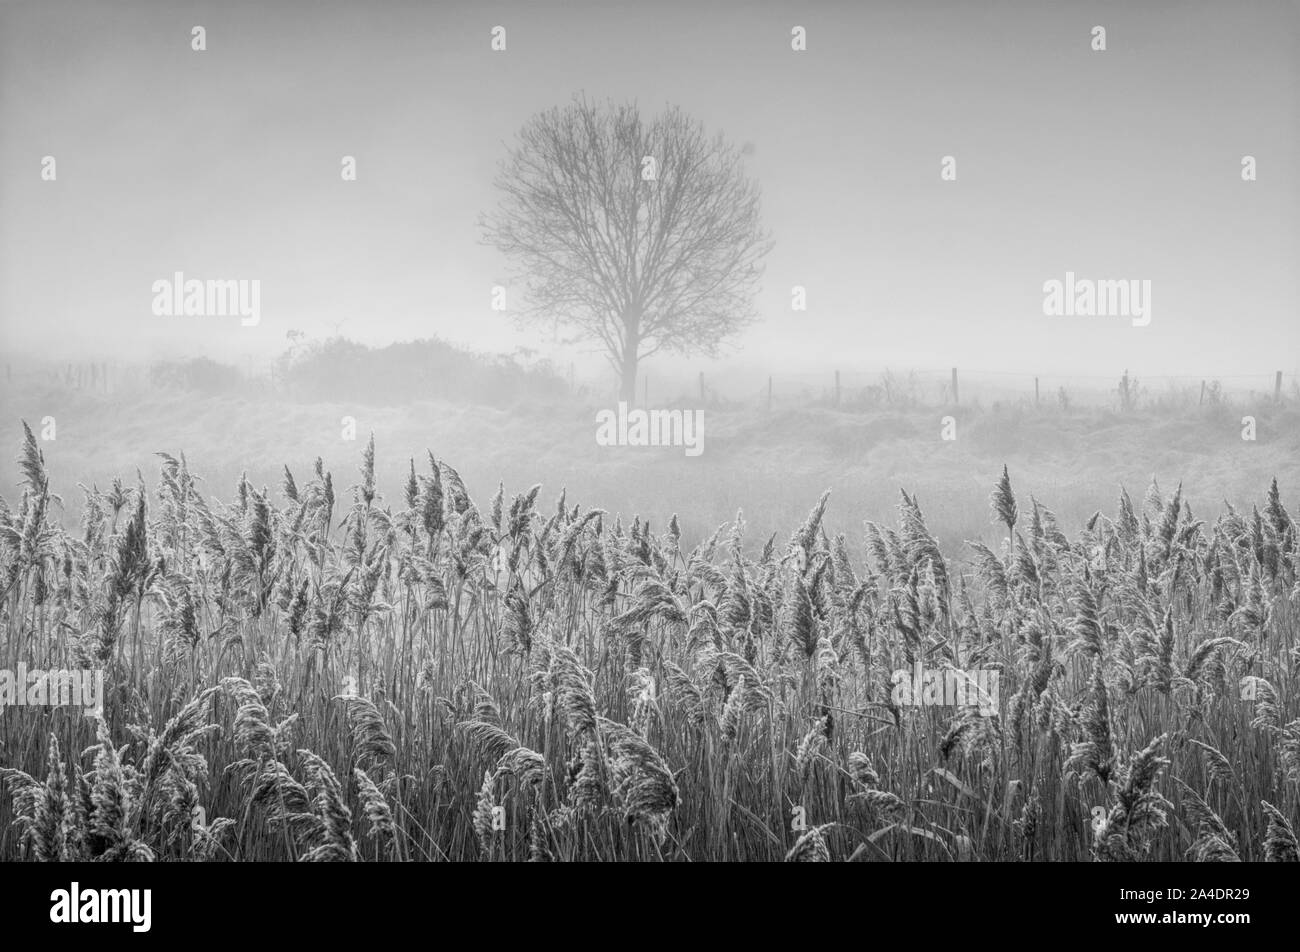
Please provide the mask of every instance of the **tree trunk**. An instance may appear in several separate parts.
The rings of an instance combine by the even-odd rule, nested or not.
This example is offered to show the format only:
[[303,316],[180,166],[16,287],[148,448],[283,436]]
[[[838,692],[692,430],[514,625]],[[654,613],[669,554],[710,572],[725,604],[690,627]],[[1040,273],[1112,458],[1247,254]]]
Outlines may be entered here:
[[635,404],[637,375],[637,360],[634,354],[623,358],[620,382],[620,399],[630,405]]
[[630,405],[635,404],[637,368],[640,345],[639,327],[641,314],[638,308],[630,308],[623,313],[622,367],[620,378],[620,400]]

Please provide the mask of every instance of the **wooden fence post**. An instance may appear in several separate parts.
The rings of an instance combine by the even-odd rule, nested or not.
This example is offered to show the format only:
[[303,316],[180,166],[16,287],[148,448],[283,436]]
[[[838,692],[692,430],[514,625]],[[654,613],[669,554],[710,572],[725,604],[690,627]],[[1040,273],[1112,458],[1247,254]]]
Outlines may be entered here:
[[834,406],[839,406],[841,401],[841,388],[840,371],[836,369],[835,374],[834,401]]
[[959,404],[958,375],[958,371],[956,367],[953,367],[951,371],[951,379],[952,401],[954,405]]
[[1202,379],[1200,389],[1200,396],[1198,402],[1198,406],[1202,406],[1204,402],[1205,393],[1206,389],[1206,381]]
[[1040,401],[1040,393],[1039,378],[1035,376],[1035,405],[1038,406]]
[[1282,370],[1277,370],[1275,378],[1275,402],[1281,403],[1282,377]]

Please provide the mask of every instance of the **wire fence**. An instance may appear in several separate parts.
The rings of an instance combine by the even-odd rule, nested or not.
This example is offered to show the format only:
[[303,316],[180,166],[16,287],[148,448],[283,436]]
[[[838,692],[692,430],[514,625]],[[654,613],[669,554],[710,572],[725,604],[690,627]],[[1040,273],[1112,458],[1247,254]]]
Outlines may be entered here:
[[[1058,374],[932,366],[927,368],[710,374],[702,371],[695,376],[640,373],[634,402],[641,406],[687,405],[781,410],[812,406],[854,409],[963,406],[1028,405],[1042,408],[1103,407],[1130,410],[1142,406],[1212,406],[1267,401],[1300,403],[1300,375],[1279,370],[1244,374],[1144,374],[1123,369],[1107,374]],[[155,389],[174,383],[166,362],[152,365],[106,361],[62,363],[19,369],[6,363],[0,383],[34,382],[64,390],[109,394]],[[235,384],[245,391],[274,393],[280,389],[273,360],[248,360],[245,366],[211,364],[215,379],[198,381],[197,389],[223,390]],[[576,396],[618,401],[618,390],[611,380],[601,384],[579,384],[570,372],[567,385]]]
[[775,409],[817,405],[847,408],[1019,404],[1067,409],[1076,406],[1110,406],[1127,411],[1143,405],[1213,405],[1300,399],[1299,377],[1278,370],[1248,374],[1144,374],[1123,370],[1108,374],[1056,374],[944,367],[938,368],[860,371],[776,372],[763,379],[722,375],[716,379],[701,371],[693,388],[674,378],[657,382],[648,374],[639,381],[638,402],[645,405],[672,400],[715,405],[739,404]]
[[223,364],[213,361],[169,361],[139,362],[111,360],[92,361],[4,363],[0,370],[0,385],[15,387],[36,387],[58,391],[105,395],[118,395],[164,389],[180,385],[196,390],[218,391],[238,388],[243,391],[273,391],[278,386],[274,360],[249,360],[239,364]]

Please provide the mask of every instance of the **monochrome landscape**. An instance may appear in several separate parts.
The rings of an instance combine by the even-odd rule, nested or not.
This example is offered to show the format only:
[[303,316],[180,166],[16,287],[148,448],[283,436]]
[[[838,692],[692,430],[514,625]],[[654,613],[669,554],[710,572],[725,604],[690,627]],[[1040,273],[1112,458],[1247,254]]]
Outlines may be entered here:
[[0,858],[7,861],[1294,862],[1300,859],[1300,130],[1300,15],[1293,4],[906,4],[301,3],[169,5],[62,0],[0,7],[0,448]]

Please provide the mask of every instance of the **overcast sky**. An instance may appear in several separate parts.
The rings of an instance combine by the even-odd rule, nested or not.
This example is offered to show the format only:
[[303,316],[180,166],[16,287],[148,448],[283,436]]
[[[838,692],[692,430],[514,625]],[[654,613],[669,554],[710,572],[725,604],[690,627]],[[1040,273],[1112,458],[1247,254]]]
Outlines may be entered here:
[[[278,353],[290,328],[380,342],[434,334],[487,351],[537,346],[565,361],[584,357],[490,309],[490,287],[506,274],[505,262],[478,241],[477,216],[495,204],[491,178],[508,142],[528,116],[584,92],[594,98],[635,99],[650,112],[670,101],[754,152],[748,167],[764,189],[763,218],[775,241],[758,304],[763,320],[738,340],[734,360],[759,367],[962,366],[1038,372],[1256,373],[1300,365],[1300,125],[1300,7],[1282,2],[969,3],[432,2],[41,2],[0,4],[0,347],[8,354]],[[179,270],[189,277],[260,279],[262,323],[160,318],[151,313],[152,283]],[[1043,283],[1069,271],[1082,278],[1151,280],[1151,322],[1043,316]],[[790,287],[807,287],[808,311],[790,311]],[[341,156],[357,157],[358,182],[340,180]],[[807,52],[790,50],[792,25],[807,27]],[[956,156],[957,182],[939,180],[942,156]],[[1257,158],[1258,182],[1241,181],[1242,156]],[[507,51],[490,51],[490,29],[506,26]],[[1106,27],[1107,51],[1090,50],[1092,26]],[[40,180],[43,156],[56,157],[57,181]],[[191,51],[192,26],[206,28],[206,52]]]

